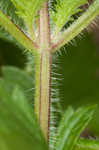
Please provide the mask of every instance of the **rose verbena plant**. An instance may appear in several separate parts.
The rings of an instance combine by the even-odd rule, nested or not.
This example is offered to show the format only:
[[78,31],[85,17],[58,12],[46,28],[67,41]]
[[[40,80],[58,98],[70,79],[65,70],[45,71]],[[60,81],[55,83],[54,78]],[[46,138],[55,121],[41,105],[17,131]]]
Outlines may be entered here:
[[[96,17],[99,13],[99,0],[95,0],[89,7],[86,11],[83,11],[81,6],[89,2],[86,0],[54,0],[56,1],[48,0],[50,1],[44,0],[0,0],[0,25],[4,30],[10,34],[6,39],[20,44],[35,57],[35,88],[34,105],[33,112],[22,92],[16,87],[13,94],[9,96],[5,93],[1,91],[2,101],[1,99],[0,122],[1,126],[0,133],[0,140],[4,142],[0,146],[2,150],[11,149],[17,149],[17,143],[15,143],[16,139],[17,139],[20,149],[27,149],[32,150],[33,148],[36,150],[45,150],[49,149],[64,150],[71,150],[75,149],[86,150],[90,150],[99,149],[99,142],[91,140],[80,138],[80,135],[91,119],[94,112],[96,106],[88,106],[80,108],[75,112],[72,107],[69,107],[63,115],[61,120],[59,124],[56,129],[54,129],[54,124],[51,131],[51,121],[52,115],[54,115],[51,111],[52,104],[51,100],[52,80],[52,67],[53,61],[52,57],[55,52],[57,53],[60,49],[62,47],[67,44],[83,31]],[[79,15],[77,19],[73,19],[75,15]],[[12,15],[11,13],[12,9],[14,10]],[[11,144],[12,141],[15,144]],[[11,36],[14,38],[12,40]],[[0,90],[2,90],[1,85]]]

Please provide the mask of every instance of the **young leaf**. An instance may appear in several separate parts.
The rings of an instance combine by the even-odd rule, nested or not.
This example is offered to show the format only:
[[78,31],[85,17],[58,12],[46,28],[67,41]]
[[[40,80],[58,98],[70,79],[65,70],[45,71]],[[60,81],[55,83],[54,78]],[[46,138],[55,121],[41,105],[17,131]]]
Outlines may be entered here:
[[55,6],[55,11],[52,11],[51,16],[55,24],[55,29],[54,29],[55,31],[54,36],[58,34],[59,32],[60,30],[61,32],[62,27],[71,19],[72,15],[76,14],[80,9],[79,8],[80,6],[86,3],[87,3],[88,0],[57,0]]
[[[60,38],[58,42],[57,41],[53,47],[55,47],[54,52],[58,49],[60,48],[69,42],[78,35],[92,22],[99,14],[99,0],[95,0],[83,15],[82,15],[75,21],[73,22],[75,23],[71,23],[73,24],[69,26],[71,27],[69,27],[63,32],[62,33],[60,36]],[[56,40],[55,38],[54,40]]]
[[61,120],[60,125],[57,132],[58,132],[56,147],[57,150],[66,150],[64,149],[72,150],[72,149],[76,143],[81,133],[86,126],[89,122],[91,119],[93,114],[96,107],[97,106],[88,106],[90,107],[79,108],[77,111],[73,113],[73,111],[67,110],[64,116],[63,117],[62,122]]
[[10,17],[11,17],[11,21],[12,19],[14,23],[21,27],[21,29],[24,28],[24,24],[21,18],[18,17],[15,12],[16,10],[14,6],[11,1],[12,0],[0,0],[0,10],[5,14]]
[[78,141],[76,145],[73,150],[99,150],[99,141],[95,140],[87,139],[83,139],[83,138],[79,140]]
[[28,27],[29,33],[32,38],[34,38],[33,27],[33,23],[35,19],[35,18],[37,15],[38,10],[39,10],[42,5],[46,0],[35,0],[37,1],[33,0],[11,0],[15,6],[17,10],[17,14],[22,18],[23,18]]
[[18,150],[16,149],[23,150],[28,150],[26,149],[33,150],[31,149],[40,150],[47,150],[47,148],[45,140],[42,134],[38,125],[34,114],[32,110],[32,107],[27,103],[27,99],[24,96],[20,89],[21,88],[15,87],[11,95],[5,90],[5,86],[2,82],[2,84],[0,84],[0,149],[7,150]]

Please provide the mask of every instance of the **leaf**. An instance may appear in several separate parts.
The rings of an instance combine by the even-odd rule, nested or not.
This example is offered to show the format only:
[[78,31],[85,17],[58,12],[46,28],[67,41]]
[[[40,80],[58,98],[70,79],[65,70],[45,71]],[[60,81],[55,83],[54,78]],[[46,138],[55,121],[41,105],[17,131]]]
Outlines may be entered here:
[[79,11],[79,8],[80,6],[85,4],[86,2],[87,4],[87,0],[57,0],[55,6],[54,4],[55,8],[55,11],[51,11],[51,17],[54,22],[55,26],[55,27],[54,31],[55,30],[54,34],[56,34],[53,36],[56,36],[66,23],[70,20],[71,20],[71,17]]
[[59,150],[66,150],[64,149],[72,150],[72,149],[76,143],[81,133],[87,125],[92,118],[92,116],[96,108],[96,106],[88,106],[83,108],[83,107],[78,109],[77,111],[73,113],[73,110],[70,108],[66,111],[64,115],[57,131],[58,136],[57,137],[56,149]]
[[[55,47],[53,51],[54,52],[62,47],[72,40],[81,33],[84,29],[88,27],[88,26],[99,14],[99,0],[95,0],[87,10],[85,13],[84,13],[75,21],[65,30],[61,33],[59,39],[57,43],[56,41],[54,46]],[[55,39],[53,40],[56,40],[56,36]]]
[[73,150],[99,150],[99,141],[95,140],[87,139],[83,139],[83,138],[79,140],[78,141],[76,145]]
[[12,21],[19,26],[24,29],[24,24],[21,18],[18,17],[15,12],[16,10],[14,6],[11,1],[12,0],[0,0],[0,10],[3,10],[1,11],[12,19],[10,20],[14,20]]
[[[26,32],[26,28],[22,19],[18,17],[20,16],[16,15],[15,11],[16,11],[15,7],[14,6],[11,1],[12,0],[0,0],[0,10],[2,10],[2,12],[10,18],[14,23],[15,24],[16,24],[25,32]],[[9,35],[4,29],[3,30],[1,26],[0,29],[0,38],[4,38],[2,39],[13,42],[15,45],[16,41],[10,36],[12,35]]]
[[35,115],[31,106],[28,104],[27,99],[26,99],[21,91],[21,89],[17,87],[13,89],[12,94],[10,94],[5,90],[5,86],[2,82],[2,84],[0,84],[0,149],[7,150],[18,150],[16,149],[23,150],[28,150],[26,149],[33,150],[31,149],[40,150],[47,150],[47,146],[44,138],[41,132],[38,124],[36,120]]
[[[9,66],[10,67],[6,66],[8,67],[4,67],[2,68],[2,72],[3,80],[5,81],[2,81],[8,84],[5,84],[5,89],[8,89],[9,87],[9,93],[11,93],[11,92],[16,85],[18,85],[23,91],[26,96],[29,100],[33,101],[33,92],[34,82],[32,78],[29,74],[22,70],[18,68]],[[1,80],[0,82],[1,84]]]
[[11,0],[15,6],[17,10],[17,14],[22,18],[23,18],[25,22],[28,27],[29,33],[30,35],[32,33],[31,37],[32,36],[34,36],[32,32],[33,28],[33,22],[34,22],[36,17],[38,14],[37,13],[39,9],[40,9],[42,5],[46,0],[35,0],[37,1],[33,0]]

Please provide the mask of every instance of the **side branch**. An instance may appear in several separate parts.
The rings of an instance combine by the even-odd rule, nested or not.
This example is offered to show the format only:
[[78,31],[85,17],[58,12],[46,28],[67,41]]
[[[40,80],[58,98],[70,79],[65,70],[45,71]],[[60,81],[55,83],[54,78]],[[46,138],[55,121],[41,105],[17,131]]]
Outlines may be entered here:
[[53,52],[57,51],[57,50],[66,44],[74,38],[82,31],[95,19],[98,14],[99,16],[99,0],[95,0],[95,1],[89,8],[82,16],[78,18],[78,20],[73,23],[68,29],[61,33],[63,34],[61,35],[59,41],[54,44],[53,45]]
[[19,30],[19,27],[12,22],[9,18],[10,17],[7,17],[0,9],[0,25],[9,33],[21,44],[27,49],[32,51],[32,52],[37,50],[38,48],[37,44],[34,42],[26,35],[25,34],[20,28]]

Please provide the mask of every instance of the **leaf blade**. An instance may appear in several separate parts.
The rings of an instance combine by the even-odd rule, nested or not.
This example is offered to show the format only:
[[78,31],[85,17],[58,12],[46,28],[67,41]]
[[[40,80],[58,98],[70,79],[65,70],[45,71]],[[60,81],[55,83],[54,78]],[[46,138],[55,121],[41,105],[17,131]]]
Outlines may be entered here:
[[85,139],[81,138],[77,143],[75,147],[74,148],[75,150],[79,149],[80,150],[99,150],[99,141],[90,139]]
[[[3,146],[4,150],[17,150],[17,148],[20,150],[27,150],[28,148],[31,150],[33,149],[33,147],[38,150],[42,150],[47,149],[47,146],[44,138],[40,130],[39,126],[37,122],[34,114],[32,110],[32,107],[27,103],[27,99],[24,96],[19,87],[15,87],[11,95],[4,89],[5,86],[3,82],[0,85],[0,150]],[[4,146],[5,144],[5,148]]]
[[55,37],[61,30],[66,23],[70,20],[72,19],[70,18],[80,10],[79,7],[82,5],[86,4],[88,1],[86,0],[79,0],[81,1],[77,0],[73,1],[75,0],[57,0],[55,6],[55,11],[53,12],[52,13],[51,17],[53,20],[55,24],[55,32],[53,36]]
[[99,0],[95,0],[84,14],[79,17],[74,23],[63,32],[62,33],[58,42],[55,43],[53,47],[54,48],[53,52],[55,52],[63,46],[72,40],[78,35],[92,22],[99,14]]
[[96,107],[97,106],[90,106],[92,107],[79,108],[73,115],[68,118],[68,121],[65,120],[67,120],[66,116],[64,116],[60,124],[59,129],[58,135],[57,138],[56,149],[59,150],[64,150],[66,149],[71,150],[76,143],[81,133],[86,126],[89,122],[91,119],[93,114]]
[[27,27],[29,33],[32,39],[35,39],[35,34],[34,30],[33,25],[34,22],[36,17],[38,14],[37,14],[39,10],[42,6],[43,4],[46,0],[35,0],[37,1],[33,0],[27,0],[29,1],[25,0],[11,0],[14,5],[15,6],[17,11],[16,12],[22,19],[23,17],[23,21],[24,20]]

